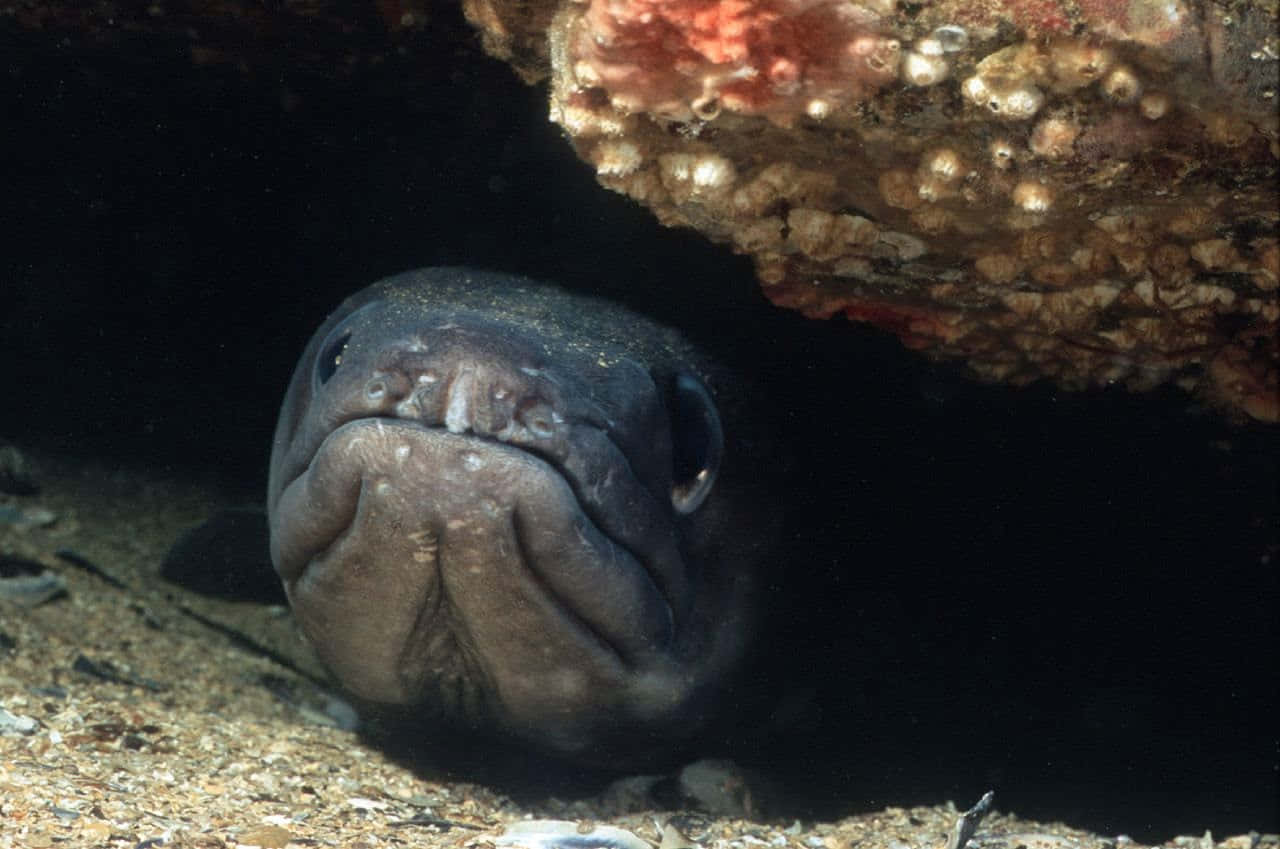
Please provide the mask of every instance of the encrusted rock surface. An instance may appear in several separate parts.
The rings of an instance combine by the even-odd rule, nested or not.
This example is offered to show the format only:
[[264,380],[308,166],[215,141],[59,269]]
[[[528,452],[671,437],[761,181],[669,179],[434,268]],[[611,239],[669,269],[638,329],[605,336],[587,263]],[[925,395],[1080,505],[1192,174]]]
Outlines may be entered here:
[[647,205],[666,225],[691,227],[750,256],[769,299],[815,318],[842,314],[895,332],[906,345],[935,355],[965,358],[980,376],[1021,384],[1048,377],[1067,387],[1120,383],[1141,390],[1170,381],[1259,420],[1276,421],[1280,258],[1276,180],[1280,154],[1276,107],[1280,51],[1275,0],[1230,2],[1127,0],[896,3],[891,0],[520,0],[464,0],[492,53],[510,61],[528,78],[551,76],[551,113],[604,185]]

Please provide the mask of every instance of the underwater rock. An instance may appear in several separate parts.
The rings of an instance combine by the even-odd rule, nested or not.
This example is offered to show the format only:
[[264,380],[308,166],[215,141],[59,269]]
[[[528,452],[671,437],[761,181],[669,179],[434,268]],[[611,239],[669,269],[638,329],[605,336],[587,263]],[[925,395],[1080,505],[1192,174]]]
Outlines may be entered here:
[[[690,227],[753,258],[764,292],[773,302],[818,319],[840,314],[891,331],[909,347],[933,356],[964,358],[979,376],[1020,385],[1047,377],[1068,388],[1121,384],[1140,391],[1171,382],[1256,419],[1276,421],[1280,260],[1275,189],[1280,152],[1276,103],[1280,65],[1275,2],[1037,2],[896,4],[873,0],[818,2],[791,0],[591,0],[584,2],[466,0],[465,9],[493,53],[512,62],[526,77],[551,76],[551,113],[603,185],[645,204],[665,225]],[[530,49],[545,26],[547,50]]]

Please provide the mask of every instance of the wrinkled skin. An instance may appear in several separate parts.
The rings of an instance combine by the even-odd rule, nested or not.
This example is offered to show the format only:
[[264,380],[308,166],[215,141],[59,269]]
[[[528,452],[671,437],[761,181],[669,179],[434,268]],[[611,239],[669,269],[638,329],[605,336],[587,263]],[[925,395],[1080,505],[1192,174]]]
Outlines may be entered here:
[[764,556],[768,522],[745,513],[764,503],[745,481],[757,476],[727,413],[734,407],[723,380],[672,332],[620,309],[508,276],[455,269],[430,269],[389,278],[349,298],[318,330],[300,359],[283,405],[274,441],[268,497],[272,558],[302,628],[337,679],[354,695],[375,702],[419,707],[424,719],[441,716],[521,739],[584,762],[641,759],[694,735],[711,714],[748,641],[757,563]]

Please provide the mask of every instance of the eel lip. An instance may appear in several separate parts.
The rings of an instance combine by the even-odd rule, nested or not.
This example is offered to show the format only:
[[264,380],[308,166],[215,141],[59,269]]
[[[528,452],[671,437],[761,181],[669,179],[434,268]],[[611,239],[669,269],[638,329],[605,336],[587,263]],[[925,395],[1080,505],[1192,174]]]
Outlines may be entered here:
[[[419,594],[420,583],[433,583],[460,615],[456,619],[473,635],[488,631],[495,646],[507,642],[499,623],[525,616],[524,630],[537,634],[555,620],[629,667],[670,646],[675,631],[671,605],[654,582],[645,563],[594,524],[562,472],[551,463],[518,446],[470,433],[455,433],[415,421],[374,417],[352,420],[330,432],[300,475],[284,488],[272,524],[272,554],[295,608],[316,603],[329,608],[324,594],[341,593],[353,605],[364,605],[370,582],[400,583],[408,596]],[[430,555],[407,542],[416,535],[434,540]],[[358,564],[359,578],[348,574]]]

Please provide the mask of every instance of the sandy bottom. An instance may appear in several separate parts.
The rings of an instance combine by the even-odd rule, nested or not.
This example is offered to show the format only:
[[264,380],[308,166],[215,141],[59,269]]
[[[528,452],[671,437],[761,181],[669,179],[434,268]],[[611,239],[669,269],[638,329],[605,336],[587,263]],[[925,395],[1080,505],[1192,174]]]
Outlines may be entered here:
[[[333,701],[309,677],[322,675],[282,607],[212,600],[171,585],[158,576],[163,556],[180,533],[226,505],[211,488],[52,457],[36,457],[40,493],[26,496],[0,495],[0,555],[39,563],[63,585],[58,595],[41,601],[34,590],[0,603],[0,847],[305,846],[493,846],[514,821],[533,817],[567,820],[579,825],[568,834],[514,838],[516,844],[551,849],[631,849],[616,836],[578,834],[595,822],[617,826],[660,849],[760,849],[943,848],[958,818],[956,806],[888,810],[831,823],[756,822],[746,817],[637,809],[615,792],[595,798],[518,803],[485,786],[424,776],[398,763],[331,722]],[[1032,823],[1001,812],[983,818],[970,846],[1036,849],[1137,846],[1058,825]],[[1186,849],[1277,849],[1275,837],[1250,835],[1217,842],[1203,836],[1169,841]],[[236,634],[249,636],[258,648],[248,647]]]

